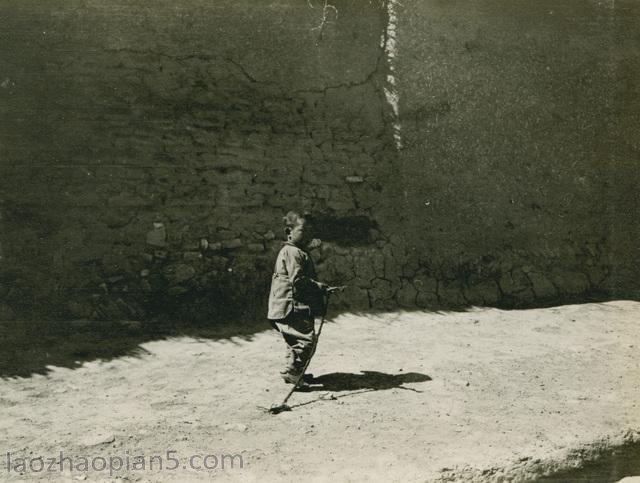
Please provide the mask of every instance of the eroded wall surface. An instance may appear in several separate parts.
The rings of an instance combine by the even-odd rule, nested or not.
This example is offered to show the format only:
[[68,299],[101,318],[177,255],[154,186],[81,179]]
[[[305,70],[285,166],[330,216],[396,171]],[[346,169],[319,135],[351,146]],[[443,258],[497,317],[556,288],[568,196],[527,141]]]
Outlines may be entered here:
[[399,189],[404,190],[405,238],[437,276],[439,299],[491,303],[501,300],[518,304],[597,292],[637,296],[638,254],[638,147],[638,77],[640,66],[637,48],[639,9],[638,2],[546,1],[537,2],[490,0],[479,1],[404,1],[398,25],[398,72],[403,147]]
[[637,39],[637,8],[633,3],[527,2],[335,2],[323,27],[321,5],[290,1],[268,2],[193,1],[177,2],[74,1],[54,4],[19,1],[3,2],[0,67],[2,158],[0,190],[1,242],[0,298],[3,318],[41,315],[58,318],[142,318],[166,314],[203,320],[251,307],[263,308],[275,256],[282,241],[280,219],[288,209],[305,209],[321,214],[325,243],[314,253],[323,279],[351,285],[339,303],[352,308],[449,307],[474,304],[531,305],[596,294],[637,294],[637,146],[638,54],[631,48]]

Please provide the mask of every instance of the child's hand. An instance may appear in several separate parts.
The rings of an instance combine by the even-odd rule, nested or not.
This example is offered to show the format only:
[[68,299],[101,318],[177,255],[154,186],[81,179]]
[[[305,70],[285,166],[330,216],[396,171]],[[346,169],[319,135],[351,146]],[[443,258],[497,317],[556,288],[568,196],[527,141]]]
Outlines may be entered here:
[[331,294],[334,293],[342,292],[346,287],[347,286],[327,286],[325,289],[327,293]]
[[310,250],[312,250],[320,247],[322,243],[323,242],[319,239],[315,238],[308,243],[307,248]]

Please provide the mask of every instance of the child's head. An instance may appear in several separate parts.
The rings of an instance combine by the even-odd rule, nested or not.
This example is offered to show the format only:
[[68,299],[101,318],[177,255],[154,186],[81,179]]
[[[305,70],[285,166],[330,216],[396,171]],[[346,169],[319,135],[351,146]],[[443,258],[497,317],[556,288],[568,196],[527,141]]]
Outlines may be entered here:
[[291,211],[282,219],[285,225],[284,231],[288,241],[302,247],[307,245],[313,239],[313,232],[310,220],[308,215],[302,215],[297,212]]

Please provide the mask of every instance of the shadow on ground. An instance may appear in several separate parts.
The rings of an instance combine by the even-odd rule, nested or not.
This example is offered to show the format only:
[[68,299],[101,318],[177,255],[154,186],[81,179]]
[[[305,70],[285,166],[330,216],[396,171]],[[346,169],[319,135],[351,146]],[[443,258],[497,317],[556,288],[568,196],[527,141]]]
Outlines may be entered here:
[[[52,367],[76,368],[89,361],[98,360],[106,361],[124,356],[137,357],[147,353],[141,344],[149,341],[181,336],[215,340],[238,338],[250,341],[256,333],[272,329],[264,316],[245,315],[221,320],[213,320],[207,323],[177,323],[167,320],[155,320],[140,322],[124,321],[120,322],[102,321],[0,321],[0,378],[27,377],[37,374],[46,375]],[[420,382],[406,379],[410,374],[387,375],[370,371],[362,374],[330,374],[321,376],[324,389],[331,391],[401,387],[402,382]],[[400,309],[356,311],[350,311],[338,307],[330,309],[329,320],[345,312],[361,316],[374,315]],[[422,311],[441,314],[450,313],[452,310]],[[611,299],[584,300],[583,303],[603,302]],[[538,306],[553,306],[553,304],[541,304]]]
[[312,389],[318,391],[318,390],[338,392],[341,391],[351,391],[364,389],[379,390],[398,388],[421,392],[412,388],[402,387],[406,383],[416,383],[430,381],[432,380],[430,376],[424,374],[412,372],[396,374],[390,374],[374,371],[361,371],[361,373],[331,373],[322,375],[314,378],[312,382]]
[[57,321],[16,321],[0,322],[0,378],[29,377],[36,374],[46,375],[54,367],[76,368],[89,361],[98,360],[106,361],[122,357],[140,357],[148,352],[140,345],[150,341],[182,336],[213,340],[237,338],[250,341],[254,334],[270,328],[266,321],[241,324],[236,322],[230,324],[214,323],[208,326],[187,324],[173,324],[152,322]]
[[[421,393],[422,391],[404,386],[405,383],[418,383],[432,381],[431,377],[425,374],[412,372],[395,374],[390,374],[374,371],[362,371],[358,373],[330,373],[315,377],[311,382],[311,391],[328,391],[328,392],[310,400],[289,406],[295,408],[312,404],[326,400],[335,400],[375,391],[392,389],[396,388]],[[335,396],[334,392],[342,392]]]

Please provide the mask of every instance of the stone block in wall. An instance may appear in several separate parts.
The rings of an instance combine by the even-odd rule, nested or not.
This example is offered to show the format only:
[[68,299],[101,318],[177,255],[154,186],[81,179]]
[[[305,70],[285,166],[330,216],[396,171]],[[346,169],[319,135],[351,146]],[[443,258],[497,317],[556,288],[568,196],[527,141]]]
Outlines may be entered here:
[[483,304],[495,304],[500,298],[500,292],[496,281],[491,279],[487,279],[485,280],[470,280],[468,286],[464,287],[464,298],[470,303],[474,305]]
[[129,224],[133,219],[131,211],[127,209],[122,208],[118,209],[116,208],[112,208],[104,213],[101,217],[101,221],[110,229],[114,229],[121,228]]
[[318,127],[311,132],[311,136],[316,146],[318,146],[326,142],[332,143],[331,142],[333,139],[333,134],[331,129],[326,128]]
[[384,273],[384,278],[391,281],[395,282],[401,279],[402,275],[403,260],[392,256],[391,252],[388,250],[385,254]]
[[66,251],[63,258],[69,262],[79,264],[87,264],[100,260],[103,253],[110,248],[105,245],[97,244],[83,243],[82,245],[74,247],[66,246]]
[[325,162],[324,155],[321,149],[314,145],[312,145],[307,147],[308,156],[309,156],[312,161],[320,163]]
[[446,280],[440,282],[438,286],[438,298],[442,306],[453,308],[462,307],[468,304],[464,297],[464,290],[462,284],[456,280],[450,281]]
[[14,311],[8,304],[4,303],[0,303],[0,321],[10,321],[15,320],[16,315]]
[[[367,289],[354,286],[348,286],[335,300],[339,303],[335,306],[343,305],[352,309],[365,309],[370,308],[370,301]],[[330,303],[334,303],[333,297]]]
[[439,301],[436,293],[431,292],[427,291],[417,291],[416,299],[416,305],[421,308],[432,309],[439,307]]
[[[137,223],[131,223],[128,225],[111,231],[110,236],[113,242],[117,244],[129,245],[135,242],[137,244],[142,238],[146,230],[144,227]],[[96,245],[92,231],[93,227],[88,227],[87,240],[86,244]],[[102,240],[96,244],[99,245],[103,245]],[[93,240],[88,240],[93,237]]]
[[337,155],[336,151],[334,149],[333,142],[329,140],[322,142],[319,146],[323,154],[324,159],[326,160],[330,160]]
[[256,243],[252,243],[247,245],[247,249],[252,252],[263,252],[264,250],[264,245],[262,244]]
[[259,193],[251,193],[243,198],[242,206],[247,207],[259,207],[265,205],[265,198],[263,194]]
[[435,278],[424,275],[420,275],[415,277],[412,281],[413,285],[419,293],[426,293],[437,294],[438,290],[438,282]]
[[238,238],[239,234],[238,230],[219,229],[217,235],[219,239],[225,241],[234,239]]
[[198,251],[188,251],[183,253],[183,260],[189,262],[198,261],[202,259],[202,254]]
[[297,204],[299,200],[297,196],[293,195],[284,194],[279,192],[270,197],[266,199],[266,204],[270,206],[282,209],[283,211],[289,209]]
[[329,279],[338,283],[345,284],[349,281],[354,279],[355,275],[354,270],[354,262],[350,254],[347,250],[343,256],[337,253],[322,260],[322,261],[318,266],[319,272],[320,272]]
[[220,272],[216,271],[217,270],[213,270],[206,273],[202,274],[197,277],[197,286],[203,288],[207,288],[215,284],[220,278]]
[[151,283],[145,278],[143,278],[140,282],[140,288],[143,292],[148,293],[153,291],[153,289]]
[[376,273],[372,264],[365,256],[358,256],[353,259],[353,267],[355,275],[355,279],[354,283],[359,286],[365,288],[371,286],[371,282],[376,278]]
[[553,283],[560,293],[573,294],[579,294],[585,291],[589,288],[589,280],[585,274],[574,270],[566,269],[559,267],[553,267],[551,270],[550,277]]
[[381,250],[374,249],[366,251],[365,258],[372,267],[376,277],[381,278],[385,278],[385,267],[386,261],[384,256]]
[[[243,238],[249,236],[258,236],[254,239],[262,239],[259,233],[262,233],[269,229],[272,221],[282,219],[280,214],[267,215],[261,210],[243,210],[240,227],[241,227],[239,238]],[[238,226],[238,220],[234,223]]]
[[[326,261],[322,261],[321,263],[316,263],[315,267],[318,279],[324,282],[331,280],[335,280],[334,273],[335,273],[332,266],[326,263]],[[271,261],[274,261],[275,257],[274,256],[278,251],[271,249],[268,256]]]
[[379,155],[379,152],[381,148],[381,144],[380,140],[374,137],[369,135],[363,136],[359,139],[359,144],[364,152],[374,157]]
[[355,185],[353,192],[353,196],[357,202],[357,204],[360,210],[367,210],[373,208],[379,204],[380,196],[380,192],[371,186],[367,184],[368,185]]
[[354,203],[352,199],[344,197],[331,197],[326,201],[326,205],[329,209],[334,210],[338,212],[349,212],[355,209]]
[[167,289],[167,294],[171,296],[178,296],[183,295],[190,291],[190,288],[185,286],[177,285],[176,286],[172,286]]
[[210,130],[198,129],[193,129],[192,132],[193,141],[204,146],[215,146],[220,144],[220,137],[219,133]]
[[374,279],[369,290],[368,290],[373,307],[386,308],[389,302],[393,300],[394,294],[399,287],[394,287],[392,283],[387,280],[379,279]]
[[503,294],[511,296],[522,293],[522,292],[531,291],[531,283],[521,268],[516,268],[503,272],[499,277],[499,284]]
[[415,248],[411,248],[411,253],[407,252],[405,260],[401,268],[402,277],[404,278],[413,279],[423,268],[419,260],[418,255]]
[[145,199],[134,193],[133,193],[123,191],[118,194],[107,199],[107,203],[109,206],[120,207],[141,207],[149,205],[149,201]]
[[216,252],[222,250],[222,243],[218,242],[214,242],[216,243],[209,243],[208,247],[208,251],[211,252]]
[[137,319],[144,316],[144,312],[138,304],[132,301],[121,298],[113,299],[104,297],[100,299],[96,302],[97,307],[91,315],[91,319],[104,320],[112,320]]
[[315,196],[320,199],[328,199],[330,196],[330,191],[329,187],[325,186],[316,186],[314,189]]
[[93,304],[87,301],[72,301],[67,304],[67,309],[72,317],[78,319],[89,319],[94,311]]
[[397,301],[400,307],[407,308],[411,308],[416,306],[416,300],[418,293],[414,285],[410,281],[406,279],[402,281],[402,286],[397,294]]
[[191,266],[186,264],[180,263],[175,263],[164,267],[163,271],[163,275],[167,282],[171,284],[179,284],[187,281],[194,277],[196,270]]
[[253,173],[239,170],[236,169],[228,172],[222,175],[222,181],[226,187],[227,186],[231,185],[231,190],[236,191],[244,187],[248,187],[252,185],[253,177]]
[[146,243],[152,246],[161,248],[166,246],[167,235],[165,227],[163,223],[154,223],[153,229],[147,232],[146,239]]
[[226,250],[236,249],[242,247],[243,243],[241,239],[235,238],[236,239],[227,240],[222,242],[222,248]]
[[602,289],[602,286],[607,277],[608,271],[603,265],[587,265],[583,267],[583,268],[591,286],[596,289]]
[[189,242],[183,242],[182,247],[182,249],[186,252],[199,252],[200,248],[200,243],[195,241],[191,241]]
[[558,292],[553,284],[549,279],[546,273],[540,271],[531,269],[527,271],[527,276],[531,283],[532,290],[537,298],[544,299],[557,296]]
[[[103,237],[95,237],[90,235],[94,227],[93,224],[88,223],[82,226],[73,225],[62,229],[51,236],[50,242],[51,246],[59,246],[60,250],[52,253],[56,267],[62,270],[65,266],[69,268],[69,264],[85,264],[100,260],[105,252],[110,251],[112,247],[108,240],[111,233]],[[119,234],[121,230],[114,230],[115,234]]]
[[[304,169],[304,165],[298,160],[292,160],[289,162],[283,161],[274,166],[266,168],[264,174],[267,180],[268,179],[274,180],[280,190],[288,185],[292,185],[295,183],[287,183],[288,181],[301,179]],[[273,159],[281,159],[282,153],[278,151],[276,151],[269,157]]]
[[229,263],[229,259],[225,257],[217,256],[212,256],[205,259],[205,264],[208,268],[219,271],[224,271],[227,267]]
[[251,192],[256,194],[260,194],[267,198],[275,194],[278,188],[278,186],[274,184],[276,181],[265,178],[262,174],[257,174],[254,180],[256,183],[251,185]]
[[106,276],[118,275],[122,273],[128,273],[132,272],[130,263],[128,259],[129,254],[127,250],[122,247],[118,246],[113,248],[110,252],[104,254],[101,259],[101,266],[103,271]]

